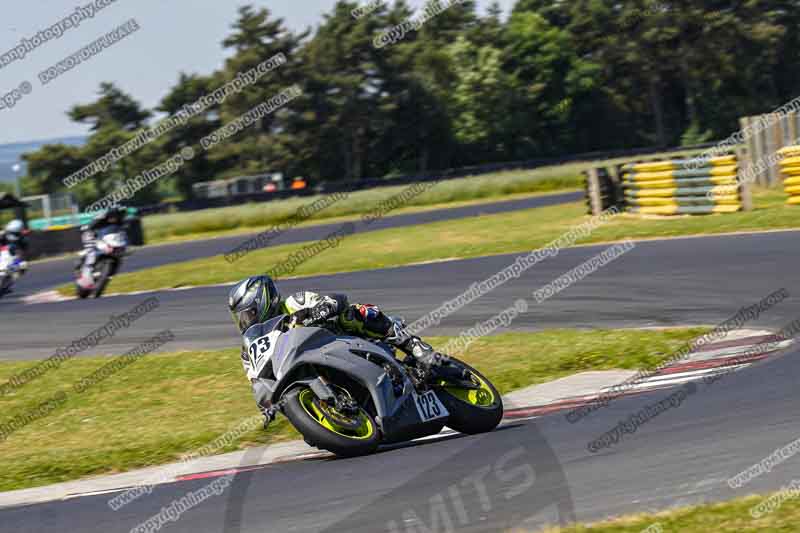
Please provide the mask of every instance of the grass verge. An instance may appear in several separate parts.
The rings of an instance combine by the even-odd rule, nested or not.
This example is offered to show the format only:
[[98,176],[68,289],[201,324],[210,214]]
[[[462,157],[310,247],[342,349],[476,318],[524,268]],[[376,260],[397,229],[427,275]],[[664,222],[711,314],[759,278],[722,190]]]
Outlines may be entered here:
[[[32,410],[61,389],[67,393],[67,400],[52,412],[9,435],[0,445],[0,491],[44,485],[94,474],[119,472],[178,460],[182,454],[197,450],[239,424],[244,419],[257,414],[249,386],[242,373],[238,349],[148,355],[81,394],[74,391],[71,386],[109,361],[108,357],[74,359],[40,377],[35,384],[30,384],[0,398],[0,424]],[[550,330],[532,333],[510,333],[478,339],[462,357],[491,378],[502,393],[587,370],[647,367],[663,361],[689,340],[707,331],[703,327],[665,330]],[[253,430],[217,454],[257,444],[271,443],[299,437],[282,416],[267,431]],[[30,362],[0,362],[0,384],[5,382],[13,375],[31,366]],[[431,338],[434,345],[442,345],[447,338]]]
[[726,502],[688,507],[652,514],[643,514],[628,516],[588,525],[576,525],[571,527],[546,529],[543,533],[659,533],[663,532],[706,533],[711,531],[719,533],[760,532],[797,532],[800,519],[800,501],[791,497],[785,501],[773,512],[756,519],[750,515],[750,510],[774,495],[755,496],[751,495]]
[[[533,169],[497,172],[444,181],[433,189],[411,199],[402,209],[398,209],[395,214],[448,207],[454,207],[459,204],[494,201],[516,195],[569,190],[583,188],[582,171],[594,166],[625,162],[631,158],[617,158],[606,160],[579,162]],[[182,213],[173,213],[144,217],[143,222],[148,243],[152,244],[253,232],[288,220],[301,207],[309,204],[320,197],[307,197]],[[407,186],[394,186],[354,192],[347,198],[315,214],[306,223],[328,222],[332,219],[357,216],[368,212],[377,204],[403,190]],[[645,157],[664,155],[670,157],[686,156],[702,152],[702,150],[688,150],[667,154],[653,154]]]
[[[544,246],[588,218],[583,203],[571,203],[554,206],[350,235],[299,265],[288,276],[307,276],[399,266],[438,259],[478,257],[488,255],[529,251]],[[719,234],[728,232],[796,228],[800,227],[800,208],[785,205],[782,193],[773,191],[758,191],[755,195],[757,209],[749,212],[701,216],[661,217],[642,217],[625,214],[618,216],[577,243],[581,244],[617,241],[626,238],[640,239],[679,236]],[[231,264],[219,255],[115,276],[107,291],[120,293],[232,282],[257,273],[271,270],[291,255],[308,247],[311,243],[296,243],[257,250]],[[70,296],[75,293],[71,284],[59,287],[59,293]]]
[[[582,187],[582,177],[578,165],[555,167],[526,171],[512,171],[445,181],[411,199],[400,209],[391,214],[401,214],[494,201],[557,191],[577,190]],[[148,216],[143,218],[144,229],[148,244],[225,236],[254,232],[289,220],[301,207],[309,205],[323,196],[318,195],[236,206],[181,213],[172,213]],[[373,210],[375,206],[405,189],[409,186],[392,186],[353,192],[346,198],[334,203],[309,217],[301,225],[328,223],[340,220],[356,218]]]

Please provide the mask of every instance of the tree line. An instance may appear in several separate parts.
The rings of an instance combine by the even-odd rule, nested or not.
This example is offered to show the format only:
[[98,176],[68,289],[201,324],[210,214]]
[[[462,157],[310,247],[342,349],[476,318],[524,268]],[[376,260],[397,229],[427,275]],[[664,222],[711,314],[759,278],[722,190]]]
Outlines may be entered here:
[[[172,115],[278,53],[287,61],[252,85],[197,114],[73,189],[84,204],[107,194],[125,180],[158,165],[291,86],[301,87],[302,94],[211,150],[201,151],[175,173],[136,193],[132,203],[141,204],[169,198],[191,198],[193,183],[220,178],[279,171],[317,181],[367,178],[598,150],[697,143],[726,137],[738,128],[738,117],[771,111],[800,94],[800,0],[519,0],[506,17],[496,4],[480,13],[474,1],[429,0],[424,20],[402,1],[339,1],[314,30],[292,31],[268,10],[242,6],[229,34],[221,43],[228,56],[222,68],[212,73],[182,73],[155,109],[147,109],[113,83],[102,83],[96,100],[69,109],[70,120],[89,125],[91,133],[85,146],[48,145],[25,156],[29,168],[24,184],[26,194],[51,193],[66,189],[62,180],[130,140],[161,117]],[[397,26],[406,28],[401,37],[377,47],[376,37]]]

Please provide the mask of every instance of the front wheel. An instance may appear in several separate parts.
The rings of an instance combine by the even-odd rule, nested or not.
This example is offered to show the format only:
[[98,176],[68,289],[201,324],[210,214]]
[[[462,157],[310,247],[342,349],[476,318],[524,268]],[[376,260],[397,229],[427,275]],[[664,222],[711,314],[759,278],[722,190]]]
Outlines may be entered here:
[[100,276],[96,284],[96,288],[94,291],[94,298],[99,298],[104,291],[111,277],[114,270],[114,261],[110,259],[101,260],[99,267],[100,271]]
[[304,387],[290,393],[286,399],[284,413],[293,425],[303,436],[308,443],[318,448],[327,450],[338,456],[349,457],[369,454],[376,450],[381,441],[376,422],[370,414],[359,406],[357,415],[339,413],[334,407],[319,400],[310,388]]
[[450,358],[451,363],[457,367],[466,370],[473,385],[469,387],[445,380],[441,381],[436,388],[438,396],[450,413],[447,426],[456,431],[467,434],[477,434],[491,431],[502,421],[503,411],[503,405],[501,396],[489,380],[478,371],[465,363],[454,358]]
[[3,277],[0,280],[0,297],[1,297],[8,293],[13,283],[13,277],[9,274],[1,276]]
[[80,299],[85,299],[89,297],[92,291],[91,289],[85,289],[76,284],[76,296]]

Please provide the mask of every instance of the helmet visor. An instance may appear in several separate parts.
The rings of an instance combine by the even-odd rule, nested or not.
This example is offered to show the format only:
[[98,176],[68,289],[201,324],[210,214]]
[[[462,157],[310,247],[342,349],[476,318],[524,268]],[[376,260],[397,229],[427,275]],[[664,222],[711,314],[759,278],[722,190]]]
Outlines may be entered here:
[[252,306],[237,312],[231,312],[234,322],[242,333],[246,331],[251,326],[256,323],[258,314],[256,306]]

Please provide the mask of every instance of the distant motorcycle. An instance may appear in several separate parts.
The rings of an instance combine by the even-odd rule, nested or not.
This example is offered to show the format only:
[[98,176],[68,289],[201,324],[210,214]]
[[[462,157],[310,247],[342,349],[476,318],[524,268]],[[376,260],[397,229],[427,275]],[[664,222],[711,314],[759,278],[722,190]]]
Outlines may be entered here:
[[96,258],[93,265],[87,265],[85,260],[77,274],[75,283],[77,296],[82,299],[92,296],[96,299],[100,297],[111,279],[120,268],[123,257],[127,255],[128,240],[127,235],[123,230],[114,229],[98,237],[92,250],[87,253],[94,253]]
[[417,367],[413,358],[398,360],[388,345],[350,336],[338,335],[324,328],[297,326],[290,316],[282,315],[250,329],[245,334],[247,354],[259,375],[273,374],[277,381],[271,400],[273,413],[282,412],[309,444],[345,457],[372,453],[381,444],[401,442],[439,433],[445,425],[461,433],[476,434],[493,430],[503,418],[502,396],[484,375],[453,357],[446,367],[437,367],[427,371]]
[[10,293],[14,284],[21,274],[25,272],[27,263],[17,256],[11,254],[8,246],[2,246],[0,249],[0,297]]

